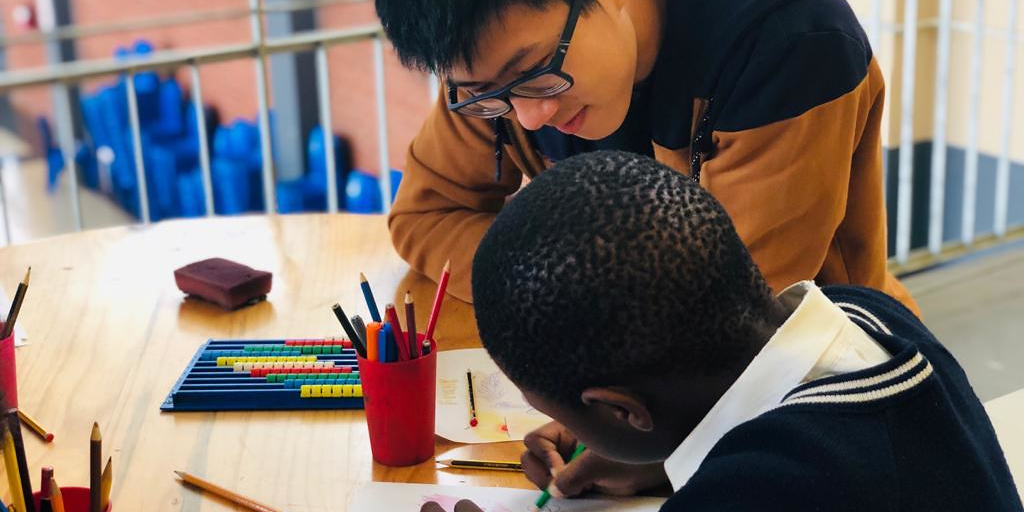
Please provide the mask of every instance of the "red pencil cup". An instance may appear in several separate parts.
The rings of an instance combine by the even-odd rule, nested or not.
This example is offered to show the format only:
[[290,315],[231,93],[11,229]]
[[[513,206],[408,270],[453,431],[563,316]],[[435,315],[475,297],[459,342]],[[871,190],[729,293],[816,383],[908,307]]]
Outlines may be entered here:
[[0,391],[3,394],[4,402],[8,408],[18,408],[17,380],[16,371],[14,334],[12,333],[9,337],[0,341]]
[[[436,366],[436,350],[431,350],[430,354],[408,361],[385,363],[358,358],[360,377],[363,388],[365,410],[372,454],[375,461],[386,466],[408,466],[418,464],[432,458],[434,453]],[[422,346],[423,334],[418,334],[418,346]]]
[[[70,487],[60,486],[61,493],[65,508],[65,512],[89,512],[90,508],[90,490],[86,487]],[[40,508],[41,493],[37,492],[33,493],[36,511]],[[112,508],[112,502],[108,502],[107,507],[103,509],[103,512],[111,512]]]

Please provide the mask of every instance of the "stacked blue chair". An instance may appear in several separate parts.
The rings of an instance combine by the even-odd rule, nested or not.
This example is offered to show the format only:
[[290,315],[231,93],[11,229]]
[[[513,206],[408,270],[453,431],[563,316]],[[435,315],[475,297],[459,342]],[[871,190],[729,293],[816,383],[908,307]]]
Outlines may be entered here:
[[[186,98],[181,85],[172,77],[163,78],[154,71],[136,73],[133,78],[136,94],[150,218],[154,221],[173,217],[192,217],[206,215],[206,199],[199,159],[199,138],[194,107]],[[129,120],[125,76],[120,76],[117,80],[83,96],[80,105],[88,134],[87,141],[80,143],[76,156],[85,186],[110,194],[116,202],[136,217],[140,217],[134,146]],[[228,125],[220,125],[215,110],[207,107],[204,113],[209,140],[214,211],[219,215],[264,211],[260,132],[255,122],[239,118]],[[308,169],[300,178],[276,183],[277,210],[283,213],[294,212],[325,211],[327,207],[327,170],[323,134],[318,126],[309,133],[306,146]],[[345,140],[333,134],[334,169],[340,208],[359,213],[375,213],[383,210],[378,178],[364,172],[351,170],[351,151]],[[60,151],[56,149],[47,122],[40,120],[39,127],[46,150],[52,188],[64,163]],[[122,47],[115,50],[115,58],[123,60],[144,57],[154,52],[152,44],[140,39],[130,49]],[[95,156],[100,149],[113,157],[100,176]],[[401,172],[391,170],[392,190],[396,192]]]

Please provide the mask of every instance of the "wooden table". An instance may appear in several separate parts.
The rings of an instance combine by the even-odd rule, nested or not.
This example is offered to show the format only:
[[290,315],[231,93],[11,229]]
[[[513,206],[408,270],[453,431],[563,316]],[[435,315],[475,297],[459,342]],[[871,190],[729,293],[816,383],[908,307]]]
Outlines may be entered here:
[[[102,426],[105,453],[113,456],[114,480],[112,499],[116,511],[234,511],[233,506],[177,484],[171,470],[186,470],[288,512],[343,511],[353,491],[366,481],[385,481],[530,487],[522,474],[438,470],[432,461],[412,468],[388,468],[372,463],[363,411],[161,413],[158,408],[200,344],[209,338],[267,338],[342,335],[329,307],[336,301],[365,315],[365,305],[358,289],[358,273],[364,270],[381,302],[395,300],[410,289],[419,305],[417,325],[425,325],[435,285],[414,272],[393,252],[383,216],[300,215],[294,216],[223,218],[166,222],[147,227],[115,228],[62,236],[27,245],[0,249],[0,281],[10,294],[30,264],[33,268],[31,285],[18,323],[27,329],[30,345],[17,350],[20,405],[57,436],[51,446],[26,433],[29,466],[37,483],[39,466],[52,465],[62,486],[88,484],[88,435],[94,420]],[[173,282],[173,270],[190,262],[214,256],[225,257],[274,273],[273,290],[266,302],[231,313],[184,298]],[[442,350],[479,346],[470,305],[447,298],[436,335]],[[438,439],[436,455],[518,459],[522,443],[463,446]]]
[[985,403],[985,407],[993,424],[1019,492],[1024,500],[1024,389],[1023,389]]

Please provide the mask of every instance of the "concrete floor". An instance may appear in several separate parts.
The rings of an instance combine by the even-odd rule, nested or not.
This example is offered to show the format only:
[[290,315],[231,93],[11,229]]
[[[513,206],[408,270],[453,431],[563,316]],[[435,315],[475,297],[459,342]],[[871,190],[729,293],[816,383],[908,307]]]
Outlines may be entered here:
[[963,367],[982,401],[986,401],[1024,388],[1024,264],[1024,244],[1015,244],[992,252],[976,255],[944,267],[923,272],[903,280],[921,307],[926,324],[940,341],[951,351]]

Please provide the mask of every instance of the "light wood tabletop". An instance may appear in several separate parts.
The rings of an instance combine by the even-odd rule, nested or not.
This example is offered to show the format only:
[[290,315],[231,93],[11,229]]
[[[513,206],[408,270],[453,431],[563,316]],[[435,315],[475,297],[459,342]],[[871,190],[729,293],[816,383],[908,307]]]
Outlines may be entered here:
[[[36,483],[40,466],[53,465],[61,486],[88,485],[88,441],[92,422],[98,421],[103,432],[105,453],[114,457],[113,501],[114,511],[234,511],[232,504],[178,484],[172,471],[184,470],[287,512],[342,511],[358,486],[371,480],[532,488],[519,473],[441,470],[432,461],[411,468],[388,468],[372,463],[363,411],[160,413],[159,406],[199,346],[209,338],[266,338],[342,336],[329,306],[338,301],[352,314],[368,315],[358,285],[358,272],[365,272],[380,302],[396,301],[409,289],[419,305],[417,325],[425,325],[435,283],[413,272],[393,251],[383,216],[289,215],[170,221],[149,226],[96,230],[0,249],[0,283],[11,294],[28,266],[32,266],[31,285],[18,321],[27,331],[30,345],[16,349],[20,407],[57,436],[49,446],[26,431],[27,456]],[[231,313],[185,298],[174,284],[173,269],[215,255],[273,272],[273,289],[266,301]],[[441,350],[479,346],[471,306],[447,297],[436,335]],[[522,443],[464,446],[437,439],[436,456],[518,460]]]

